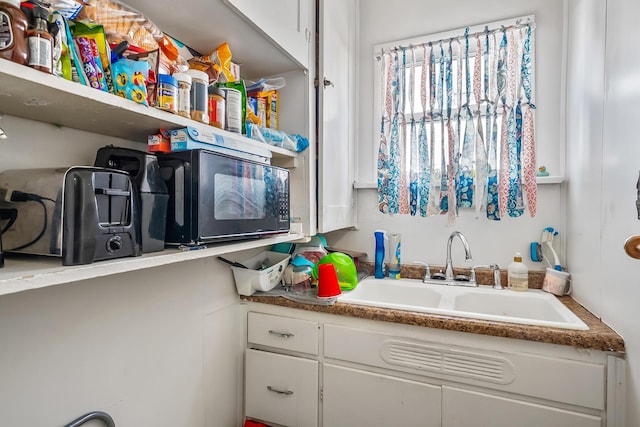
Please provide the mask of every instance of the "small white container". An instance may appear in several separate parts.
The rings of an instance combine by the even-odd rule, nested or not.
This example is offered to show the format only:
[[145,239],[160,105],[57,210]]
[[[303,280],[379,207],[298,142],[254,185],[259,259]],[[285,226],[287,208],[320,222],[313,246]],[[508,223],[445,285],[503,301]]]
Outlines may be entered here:
[[[289,262],[291,256],[288,254],[270,251],[264,251],[257,255],[240,263],[249,268],[231,267],[239,295],[249,296],[253,294],[257,291],[269,291],[278,285],[281,281],[285,268]],[[266,268],[261,268],[266,265]]]

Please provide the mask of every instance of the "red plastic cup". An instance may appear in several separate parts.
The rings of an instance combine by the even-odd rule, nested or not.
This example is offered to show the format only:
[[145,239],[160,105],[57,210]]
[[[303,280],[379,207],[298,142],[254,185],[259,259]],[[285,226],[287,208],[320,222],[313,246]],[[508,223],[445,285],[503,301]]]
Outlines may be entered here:
[[333,264],[322,264],[318,266],[318,298],[330,298],[338,296],[342,293],[339,284],[335,268]]

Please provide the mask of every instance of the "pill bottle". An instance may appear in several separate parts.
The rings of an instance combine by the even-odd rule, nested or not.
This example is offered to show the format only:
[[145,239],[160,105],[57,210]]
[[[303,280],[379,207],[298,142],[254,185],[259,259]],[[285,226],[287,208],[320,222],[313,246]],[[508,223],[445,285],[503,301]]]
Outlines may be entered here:
[[26,66],[28,62],[28,42],[27,37],[28,21],[25,15],[20,8],[20,0],[0,0],[0,57]]
[[515,291],[528,291],[528,269],[526,265],[522,262],[522,258],[520,252],[516,252],[512,263],[508,267],[508,288]]
[[192,77],[192,82],[190,94],[190,107],[191,111],[190,115],[191,119],[207,124],[209,124],[208,107],[208,93],[209,79],[207,73],[194,69],[190,69],[185,72]]
[[190,118],[190,103],[192,80],[191,76],[187,74],[183,73],[176,73],[172,75],[177,81],[177,113],[181,116],[185,117]]
[[225,128],[226,117],[225,94],[221,89],[214,85],[210,85],[208,89],[209,93],[209,121],[211,125],[221,129]]
[[173,113],[178,113],[177,97],[178,93],[178,80],[173,76],[164,74],[160,74],[158,78],[157,99],[157,108]]
[[226,124],[225,129],[231,132],[242,133],[242,94],[238,89],[222,87],[220,89],[224,91],[225,95],[226,113]]

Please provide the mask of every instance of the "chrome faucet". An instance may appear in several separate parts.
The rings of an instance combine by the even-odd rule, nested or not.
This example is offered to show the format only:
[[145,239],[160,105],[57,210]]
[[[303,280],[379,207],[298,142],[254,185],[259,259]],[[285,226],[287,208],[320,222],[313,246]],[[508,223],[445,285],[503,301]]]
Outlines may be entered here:
[[472,267],[470,277],[470,282],[473,286],[477,286],[476,277],[476,268],[485,268],[493,270],[494,284],[493,288],[499,290],[503,289],[501,282],[501,274],[499,266],[496,264],[491,264],[487,265],[479,265]]
[[465,252],[465,257],[466,261],[472,261],[472,257],[469,245],[466,239],[462,233],[458,231],[453,231],[448,239],[447,246],[447,253],[445,273],[445,280],[450,281],[454,281],[453,267],[451,255],[451,247],[454,237],[458,236],[463,244]]

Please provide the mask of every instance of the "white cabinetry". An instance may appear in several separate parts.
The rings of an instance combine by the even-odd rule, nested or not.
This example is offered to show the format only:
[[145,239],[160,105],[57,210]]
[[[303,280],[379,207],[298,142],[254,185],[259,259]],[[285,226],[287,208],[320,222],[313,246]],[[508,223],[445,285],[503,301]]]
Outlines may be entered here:
[[[278,385],[281,392],[293,391],[298,377],[317,372],[321,382],[311,379],[306,393],[318,406],[305,406],[307,415],[317,410],[321,426],[380,426],[505,427],[514,425],[526,427],[614,427],[605,423],[607,419],[615,419],[615,414],[607,414],[607,407],[616,407],[608,394],[607,372],[616,358],[602,351],[579,351],[569,347],[400,325],[268,306],[263,313],[249,311],[246,381],[246,415],[268,422],[282,423],[276,416],[285,410],[269,413],[256,411],[256,390],[264,394],[267,385]],[[266,382],[264,373],[251,366],[259,356],[261,370],[276,373]],[[311,387],[318,387],[321,393],[316,397]],[[291,369],[281,370],[281,364],[291,364]],[[302,373],[300,364],[306,366],[307,373]]]
[[355,131],[356,81],[357,71],[356,60],[357,0],[319,0],[319,61],[318,82],[318,159],[318,227],[320,232],[327,232],[356,225],[355,193],[353,187],[355,172]]
[[324,363],[323,368],[323,426],[336,426],[347,425],[351,427],[395,426],[412,427],[439,427],[441,423],[441,387],[381,374]]
[[230,6],[259,28],[266,36],[282,47],[283,50],[305,68],[309,68],[309,46],[311,39],[310,18],[314,3],[310,0],[272,0],[267,2],[252,0],[223,0]]
[[[312,427],[318,424],[318,361],[305,358],[279,354],[248,348],[245,355],[245,413],[247,417],[288,426]],[[249,346],[268,347],[278,352],[287,351],[298,354],[305,353],[305,357],[318,356],[318,322],[257,313],[248,313],[248,338]]]
[[550,406],[480,393],[452,387],[443,387],[442,394],[442,414],[443,418],[442,427],[510,427],[514,426],[523,427],[599,427],[603,426],[601,417],[557,408]]
[[246,416],[270,422],[288,426],[310,427],[317,426],[318,362],[301,358],[248,349],[245,356],[245,406]]

